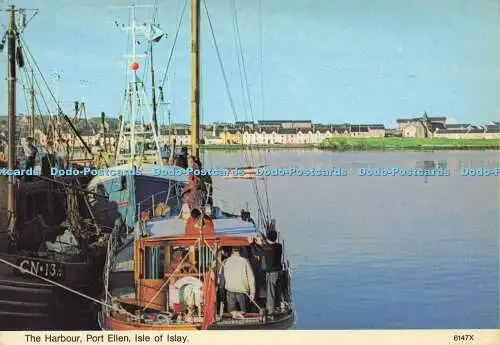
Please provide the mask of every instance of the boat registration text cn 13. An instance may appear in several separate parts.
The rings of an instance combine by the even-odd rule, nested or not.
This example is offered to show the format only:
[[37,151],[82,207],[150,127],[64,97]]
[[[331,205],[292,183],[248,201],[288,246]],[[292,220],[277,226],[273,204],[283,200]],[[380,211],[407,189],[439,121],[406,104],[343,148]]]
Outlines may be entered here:
[[40,261],[32,259],[23,259],[19,260],[17,264],[20,268],[21,273],[26,273],[28,272],[40,276],[48,278],[61,278],[65,275],[61,264],[59,263]]

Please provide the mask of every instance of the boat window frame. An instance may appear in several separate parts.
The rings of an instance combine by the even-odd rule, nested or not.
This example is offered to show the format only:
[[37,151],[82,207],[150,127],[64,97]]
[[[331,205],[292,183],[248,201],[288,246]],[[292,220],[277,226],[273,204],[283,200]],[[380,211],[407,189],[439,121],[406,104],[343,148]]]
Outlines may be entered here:
[[[148,280],[156,280],[163,279],[165,275],[165,247],[160,245],[155,246],[148,246],[144,247],[141,254],[143,262],[143,273],[141,279]],[[159,253],[157,255],[159,256],[155,259],[155,263],[158,267],[158,274],[153,274],[155,270],[151,266],[151,260],[150,262],[151,257],[148,258],[148,252],[151,252],[151,256],[155,256],[154,249],[158,249]]]

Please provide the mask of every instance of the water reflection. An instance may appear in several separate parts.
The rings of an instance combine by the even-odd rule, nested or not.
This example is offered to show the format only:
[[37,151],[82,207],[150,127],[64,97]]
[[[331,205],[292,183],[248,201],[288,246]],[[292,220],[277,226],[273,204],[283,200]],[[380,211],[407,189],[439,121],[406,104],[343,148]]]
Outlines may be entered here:
[[443,160],[422,160],[424,161],[417,160],[415,166],[415,168],[420,169],[436,169],[434,168],[442,169],[447,168],[447,161]]
[[[274,217],[286,240],[286,246],[293,268],[295,302],[298,309],[297,329],[436,328],[496,328],[500,326],[498,309],[499,293],[498,235],[500,202],[498,177],[463,177],[453,171],[463,165],[475,167],[497,167],[498,152],[349,152],[337,153],[317,151],[272,151],[267,154],[266,163],[273,167],[341,167],[353,172],[359,167],[388,168],[448,168],[453,172],[447,177],[420,177],[396,176],[362,177],[352,173],[344,177],[301,177],[279,176],[269,178],[268,193]],[[238,209],[244,208],[248,200],[251,213],[256,214],[257,205],[254,200],[253,181],[214,179],[218,192],[229,191]],[[263,154],[245,157],[241,152],[221,153],[207,152],[206,166],[220,167],[249,165],[248,161],[264,165]]]

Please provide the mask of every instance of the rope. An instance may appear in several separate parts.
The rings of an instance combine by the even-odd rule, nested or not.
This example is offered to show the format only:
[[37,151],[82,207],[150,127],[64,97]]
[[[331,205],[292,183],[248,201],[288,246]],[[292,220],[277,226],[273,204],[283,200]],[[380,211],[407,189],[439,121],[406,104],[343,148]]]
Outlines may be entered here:
[[[263,56],[263,36],[262,13],[262,0],[258,0],[258,11],[259,43],[259,54],[260,76],[260,81],[261,103],[262,101],[261,107],[262,119],[265,119],[265,102],[264,79]],[[271,209],[269,201],[268,186],[266,178],[264,181],[264,188],[266,197],[266,201],[268,213],[268,217],[271,218]],[[264,153],[264,165],[267,165],[267,155],[268,154]]]
[[[49,85],[47,81],[41,71],[28,46],[27,44],[21,35],[18,36],[23,45],[23,50],[27,52],[29,57],[30,57],[34,66],[41,77],[43,82],[46,87],[51,98],[56,104],[57,108],[57,112],[56,116],[59,120],[62,117],[64,121],[63,124],[67,126],[71,127],[68,122],[69,118],[65,115],[59,103],[50,89]],[[61,126],[58,126],[59,131],[61,130]],[[41,91],[41,89],[37,82],[37,85]],[[44,99],[43,96],[42,94],[42,99]],[[33,79],[36,81],[36,78]],[[49,111],[50,114],[50,108]]]
[[[25,49],[24,42],[21,37],[18,37],[18,43],[23,55],[25,58],[25,68],[21,69],[19,81],[22,85],[24,93],[25,102],[27,111],[29,112],[28,98],[31,96],[28,93],[27,86],[25,85],[30,85],[29,88],[33,87],[34,89],[37,82],[35,76],[33,76],[33,85],[28,82],[29,78],[28,73],[28,69],[32,71],[32,64],[30,60],[31,56],[29,52]],[[35,97],[35,108],[38,108],[39,113],[41,113],[39,104],[37,99]],[[45,99],[44,99],[38,84],[37,83],[39,93],[42,97],[42,98],[45,103]],[[43,117],[42,119],[42,126],[43,124]],[[21,45],[21,41],[24,43]],[[46,106],[48,110],[48,105],[46,105]]]
[[[36,69],[42,76],[43,81],[44,81],[48,89],[48,84],[47,82],[41,73],[40,69],[39,69],[37,64],[29,48],[24,40],[22,36],[20,36],[20,39],[23,44],[23,51],[24,51],[29,54],[24,56],[30,58],[25,60],[30,69],[33,69],[33,64]],[[39,83],[37,78],[34,78],[35,83],[37,87],[40,92],[39,93],[45,106],[47,109],[48,113],[50,113],[50,108],[44,96],[43,97],[42,89]],[[30,60],[28,59],[34,60],[32,64]]]
[[[244,79],[243,75],[244,67],[242,69],[242,62],[244,66],[244,61],[241,46],[241,42],[239,39],[239,28],[237,20],[235,5],[233,0],[229,0],[233,22],[233,28],[234,34],[236,38],[237,57],[238,67],[240,76],[240,83],[242,94],[242,99],[245,103],[246,97],[244,83]],[[246,106],[244,105],[245,118],[248,120],[249,118],[248,112]],[[252,107],[251,106],[251,102],[249,99],[250,109],[250,115],[253,119]]]
[[[215,35],[214,29],[207,5],[205,0],[203,2],[207,17],[210,30],[214,44],[222,74],[224,81],[227,94],[231,108],[235,121],[238,121],[238,117],[236,109],[233,98],[231,93],[227,76],[222,60],[221,54]],[[260,214],[265,214],[263,204],[262,205],[261,197],[257,183],[257,180],[252,180],[252,185],[256,196],[258,209]],[[249,159],[247,151],[245,151],[245,159],[249,165],[253,165],[250,159]]]
[[[238,65],[240,76],[240,82],[242,90],[242,97],[243,101],[247,100],[248,102],[249,113],[248,114],[247,109],[244,105],[245,115],[245,119],[247,120],[251,119],[255,123],[255,118],[250,94],[250,90],[247,76],[246,67],[242,46],[238,21],[238,17],[236,7],[234,1],[230,0],[230,4],[232,12],[234,33],[237,49]],[[244,153],[246,161],[252,166],[255,161],[254,152],[250,150],[250,159],[248,156],[248,152],[245,151]],[[252,181],[253,186],[258,199],[260,200],[260,195],[256,182]],[[257,150],[257,155],[260,161],[260,151]],[[260,205],[258,206],[261,208],[263,207]]]
[[170,52],[163,78],[161,86],[163,88],[167,79],[167,76],[169,68],[171,64],[172,59],[174,50],[177,42],[181,27],[184,15],[187,7],[188,1],[185,1],[183,9],[180,17],[179,20],[176,33],[174,39],[171,51]]
[[[230,1],[232,8],[233,18],[235,29],[235,33],[237,45],[239,52],[239,56],[241,59],[241,65],[239,62],[240,76],[243,89],[243,81],[245,85],[251,121],[255,123],[255,118],[250,95],[250,91],[247,74],[246,67],[241,40],[238,22],[238,17],[236,8],[234,1]],[[259,56],[261,80],[261,88],[262,104],[264,104],[263,85],[263,75],[262,52],[262,34],[261,11],[261,4],[259,0]],[[265,196],[267,209],[267,215],[270,219],[270,210],[268,193],[267,188],[267,180],[264,179]],[[264,160],[264,165],[267,165],[266,153],[262,156],[262,150],[257,150],[256,154],[258,161]],[[258,198],[260,199],[260,193],[258,189],[256,181],[252,181]],[[255,162],[254,150],[250,150],[249,155],[250,153],[251,158],[246,160],[249,161]],[[262,109],[262,115],[264,118],[264,109]],[[264,206],[261,206],[262,212],[264,211]],[[245,157],[248,158],[247,153],[245,151]]]
[[250,295],[245,292],[245,294],[254,305],[258,308],[259,312],[263,313],[262,312],[262,308],[256,303],[254,299],[252,299]]
[[[114,307],[113,305],[109,305],[90,296],[84,294],[76,290],[70,288],[61,284],[44,277],[38,275],[29,271],[22,269],[21,267],[11,263],[1,258],[0,257],[0,262],[6,265],[19,270],[24,273],[28,274],[44,281],[50,284],[61,288],[72,293],[96,303],[122,313],[123,311],[122,309]],[[134,315],[130,314],[131,317],[138,318]]]

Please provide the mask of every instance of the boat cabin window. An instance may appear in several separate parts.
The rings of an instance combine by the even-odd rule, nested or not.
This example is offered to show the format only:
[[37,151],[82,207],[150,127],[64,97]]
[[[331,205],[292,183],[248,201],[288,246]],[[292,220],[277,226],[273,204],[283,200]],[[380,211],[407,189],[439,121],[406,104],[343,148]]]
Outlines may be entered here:
[[146,247],[144,256],[145,268],[145,274],[144,279],[163,279],[164,275],[164,247]]
[[181,247],[171,247],[171,258],[179,257],[182,258],[189,252],[189,248]]
[[183,260],[188,253],[189,253],[189,249],[184,247],[169,247],[170,249],[170,254],[168,258],[167,273],[172,273],[177,269],[176,273],[178,273],[182,272],[182,268],[178,267],[181,262],[188,263],[188,259]]
[[213,259],[214,259],[214,253],[212,249],[207,247],[201,247],[201,255],[198,247],[197,246],[191,249],[187,247],[171,247],[170,251],[170,255],[167,259],[166,272],[170,274],[174,273],[177,274],[185,274],[189,273],[193,274],[205,272],[209,269]]

